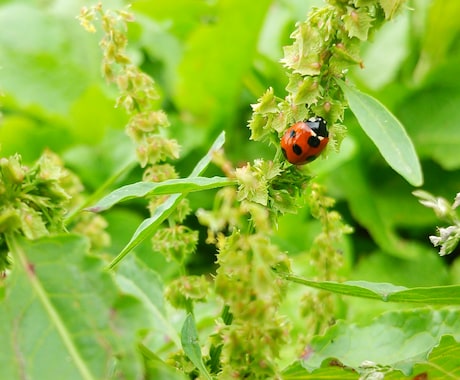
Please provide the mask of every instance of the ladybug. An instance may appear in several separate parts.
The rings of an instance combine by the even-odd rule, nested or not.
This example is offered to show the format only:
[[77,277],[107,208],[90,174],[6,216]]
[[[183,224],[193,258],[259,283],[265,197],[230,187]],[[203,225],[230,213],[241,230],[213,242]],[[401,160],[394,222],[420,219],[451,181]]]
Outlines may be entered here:
[[292,164],[301,165],[315,160],[326,146],[329,140],[329,135],[326,121],[321,117],[317,116],[306,120],[297,122],[288,128],[281,139],[281,145],[282,151],[286,159]]

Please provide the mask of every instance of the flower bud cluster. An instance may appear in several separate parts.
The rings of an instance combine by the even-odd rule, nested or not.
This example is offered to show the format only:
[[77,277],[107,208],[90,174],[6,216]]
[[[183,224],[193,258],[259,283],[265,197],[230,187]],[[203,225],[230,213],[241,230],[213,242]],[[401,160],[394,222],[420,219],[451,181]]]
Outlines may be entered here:
[[[79,17],[81,25],[91,32],[96,31],[95,22],[100,19],[104,34],[100,44],[103,54],[102,72],[107,80],[116,84],[120,94],[115,105],[123,108],[131,116],[126,128],[126,132],[135,144],[138,161],[144,169],[143,181],[152,181],[156,182],[179,177],[174,168],[167,161],[179,158],[180,146],[176,140],[168,137],[169,120],[164,111],[157,109],[159,94],[151,77],[141,71],[132,61],[126,51],[128,23],[134,21],[133,14],[123,10],[112,11],[103,9],[102,2],[90,8],[83,8]],[[153,238],[154,250],[162,252],[169,258],[179,258],[183,264],[186,255],[194,252],[197,239],[195,232],[175,225],[176,221],[181,223],[190,211],[187,200],[183,200],[179,206],[169,218],[170,226],[164,231],[159,231]],[[152,215],[156,208],[165,202],[166,196],[154,196],[149,201],[149,209]],[[170,238],[178,238],[181,244],[171,243]]]
[[21,156],[17,154],[8,158],[0,158],[0,271],[4,269],[7,262],[7,251],[5,235],[15,233],[19,233],[29,239],[36,239],[53,232],[65,232],[64,217],[69,208],[73,205],[77,196],[82,190],[82,186],[78,178],[64,167],[62,162],[57,155],[49,151],[45,151],[38,161],[33,166],[29,167],[22,164]]

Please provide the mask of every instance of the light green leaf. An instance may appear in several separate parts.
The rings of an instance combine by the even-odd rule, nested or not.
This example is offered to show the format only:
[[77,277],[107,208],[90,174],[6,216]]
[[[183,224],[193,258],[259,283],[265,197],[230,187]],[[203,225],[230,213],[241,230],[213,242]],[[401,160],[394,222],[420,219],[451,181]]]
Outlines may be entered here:
[[408,288],[387,283],[379,283],[363,281],[349,281],[341,283],[330,281],[314,281],[291,275],[286,275],[285,278],[290,281],[339,294],[381,300],[387,302],[407,302],[420,303],[428,305],[460,305],[460,285],[437,286],[427,287]]
[[285,369],[282,373],[282,379],[285,380],[358,380],[358,375],[354,370],[340,366],[337,361],[332,360],[330,361],[324,361],[321,367],[311,372],[307,371],[302,365],[301,362],[296,362]]
[[414,147],[402,124],[398,120],[388,109],[374,98],[357,90],[340,81],[337,82],[343,91],[351,110],[354,114],[365,132],[375,144],[384,158],[390,166],[410,183],[415,186],[419,186],[423,184],[423,177],[420,164]]
[[242,0],[222,0],[215,3],[214,12],[207,22],[202,22],[193,30],[188,33],[186,44],[187,48],[179,65],[177,76],[182,80],[176,80],[174,95],[174,103],[184,111],[191,113],[202,122],[207,125],[227,123],[233,117],[239,94],[241,90],[244,76],[250,71],[257,49],[258,38],[271,2],[267,0],[250,1]]
[[186,380],[190,378],[184,373],[179,371],[179,370],[168,365],[159,357],[146,347],[142,344],[139,346],[142,353],[145,358],[147,375],[146,378],[148,379],[161,380]]
[[142,361],[137,351],[136,338],[140,329],[149,328],[146,311],[138,300],[128,295],[121,295],[110,274],[103,271],[102,262],[87,254],[88,246],[87,240],[77,236],[67,235],[53,238],[44,238],[32,242],[9,236],[7,242],[14,259],[14,266],[5,283],[6,293],[0,305],[0,340],[2,344],[2,353],[0,357],[0,379],[51,379],[58,375],[68,380],[90,380],[120,377],[133,379],[143,377]]
[[385,18],[388,20],[392,19],[395,15],[400,9],[403,4],[404,4],[405,0],[379,0],[379,2],[384,11],[385,15]]
[[[0,77],[3,92],[11,95],[23,105],[38,107],[52,114],[67,115],[73,102],[85,91],[89,84],[100,78],[100,57],[97,44],[91,42],[94,37],[84,31],[74,19],[64,17],[58,12],[44,12],[39,5],[36,6],[12,2],[0,8],[0,23],[2,30],[0,37],[0,60],[1,64]],[[21,27],[27,24],[27,28]]]
[[149,336],[150,338],[148,344],[149,348],[163,346],[165,338],[170,339],[179,348],[181,344],[178,333],[170,321],[166,313],[164,302],[164,294],[163,285],[158,274],[133,255],[131,258],[124,260],[116,274],[116,281],[121,290],[126,294],[129,294],[142,301],[143,305],[155,321],[155,327]]
[[431,350],[438,345],[443,335],[451,334],[456,340],[460,340],[460,319],[458,310],[447,310],[414,309],[407,311],[385,313],[368,324],[359,326],[340,321],[326,332],[323,336],[317,336],[311,341],[308,354],[302,362],[306,370],[311,371],[320,368],[324,360],[330,361],[334,358],[344,365],[358,371],[362,371],[362,364],[366,362],[372,362],[378,365],[389,366],[408,375],[412,370],[415,364],[426,359]]
[[201,349],[199,343],[199,338],[194,319],[192,314],[188,314],[185,321],[182,329],[181,336],[182,346],[185,353],[192,362],[199,370],[202,375],[208,380],[212,380],[211,376],[204,365],[201,353]]
[[[123,249],[113,260],[108,267],[109,269],[113,269],[132,249],[154,233],[161,224],[173,211],[182,199],[186,197],[187,193],[172,194],[162,205],[157,208],[152,216],[144,220],[136,230],[128,244]],[[211,161],[214,153],[222,147],[225,141],[225,132],[222,132],[217,138],[207,153],[197,164],[188,178],[191,178],[200,176]]]
[[[460,343],[453,336],[447,335],[442,337],[439,345],[434,348],[427,359],[416,364],[412,373],[416,374],[425,373],[426,375],[425,379],[444,379],[448,378],[453,379],[460,379]],[[398,378],[389,376],[388,379],[396,379]]]
[[112,192],[102,199],[95,205],[87,209],[93,212],[100,212],[108,209],[118,203],[130,199],[156,195],[161,195],[177,193],[186,193],[217,188],[237,183],[225,177],[190,177],[184,178],[166,180],[162,182],[139,182],[124,186]]

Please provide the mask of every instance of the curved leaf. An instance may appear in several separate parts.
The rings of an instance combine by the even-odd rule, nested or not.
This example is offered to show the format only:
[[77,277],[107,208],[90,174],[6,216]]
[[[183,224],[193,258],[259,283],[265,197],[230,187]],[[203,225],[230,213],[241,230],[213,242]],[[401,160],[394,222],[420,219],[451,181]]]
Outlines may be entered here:
[[[110,269],[114,268],[131,250],[145,239],[152,235],[160,225],[173,211],[182,199],[186,197],[187,193],[172,194],[161,206],[156,209],[153,215],[142,222],[136,230],[131,239],[118,255],[111,262],[108,267]],[[197,164],[188,178],[196,177],[200,176],[211,161],[214,153],[222,147],[225,141],[225,132],[222,132],[217,138],[207,153]]]
[[361,126],[365,132],[378,148],[383,157],[391,167],[403,177],[411,184],[415,186],[419,186],[423,184],[423,176],[417,154],[411,140],[400,121],[382,104],[377,100],[369,95],[363,93],[354,88],[348,86],[343,82],[337,81],[342,90],[348,102],[350,108],[358,120]]
[[59,378],[85,380],[116,378],[136,379],[143,376],[142,364],[136,348],[136,340],[140,331],[154,327],[154,320],[139,301],[132,296],[122,294],[110,274],[102,270],[102,261],[88,254],[88,241],[80,236],[64,235],[51,238],[47,237],[31,242],[19,237],[8,237],[8,245],[15,260],[13,269],[6,279],[7,287],[5,297],[0,304],[0,340],[2,344],[0,359],[0,379],[51,379],[59,373]]
[[330,281],[314,281],[291,275],[286,275],[285,278],[290,281],[311,287],[328,291],[339,294],[379,300],[387,302],[407,302],[420,303],[430,305],[460,305],[460,285],[454,285],[426,287],[408,288],[387,283],[378,283],[363,281],[349,281],[341,283]]
[[311,371],[321,368],[325,360],[330,361],[332,357],[343,366],[350,367],[362,373],[373,364],[377,366],[389,366],[406,374],[410,373],[416,363],[425,362],[428,355],[439,343],[443,336],[451,334],[456,341],[460,340],[460,321],[457,310],[440,310],[420,309],[416,311],[412,310],[386,313],[365,325],[348,324],[344,321],[339,321],[322,336],[315,337],[309,346],[308,351],[301,363],[306,370]]
[[185,353],[192,362],[199,370],[204,377],[209,380],[213,380],[211,376],[207,370],[204,364],[202,357],[198,334],[195,322],[192,314],[188,314],[184,323],[181,333],[181,340],[183,349]]

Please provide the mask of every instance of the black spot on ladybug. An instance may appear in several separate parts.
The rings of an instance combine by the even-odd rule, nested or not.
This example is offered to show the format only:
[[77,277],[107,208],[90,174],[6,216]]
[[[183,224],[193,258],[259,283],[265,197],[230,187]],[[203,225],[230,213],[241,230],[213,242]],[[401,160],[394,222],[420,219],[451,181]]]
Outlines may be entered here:
[[293,152],[297,155],[301,155],[303,151],[302,152],[302,148],[297,144],[294,144],[292,147]]
[[308,162],[314,161],[314,160],[319,156],[314,155],[306,157],[305,161]]
[[319,146],[320,144],[320,140],[317,136],[313,136],[313,135],[308,138],[307,142],[309,146],[315,148]]
[[281,149],[284,157],[287,158],[287,154],[285,149],[283,148]]
[[293,128],[293,130],[291,130],[290,134],[290,138],[295,138],[296,136],[296,132]]

